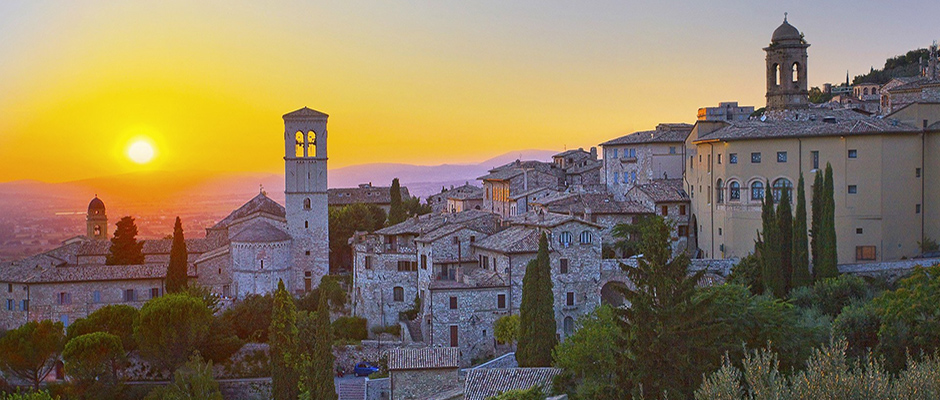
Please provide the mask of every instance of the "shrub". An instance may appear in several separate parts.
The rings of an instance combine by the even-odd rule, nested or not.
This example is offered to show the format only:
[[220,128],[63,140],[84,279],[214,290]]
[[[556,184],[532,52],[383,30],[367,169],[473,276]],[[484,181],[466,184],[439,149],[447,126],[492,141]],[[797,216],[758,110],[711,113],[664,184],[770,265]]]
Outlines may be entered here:
[[247,296],[242,300],[236,303],[230,308],[224,311],[221,317],[223,324],[242,340],[254,342],[266,343],[268,339],[268,327],[271,321],[271,316],[273,308],[273,297],[269,294],[264,296],[252,294]]
[[519,316],[517,313],[512,315],[506,315],[497,319],[494,324],[494,335],[498,342],[506,344],[512,344],[518,340],[519,324]]
[[537,386],[533,386],[528,389],[524,390],[517,389],[504,392],[496,396],[491,397],[489,400],[544,400],[546,397],[541,388]]
[[198,355],[194,355],[189,361],[174,373],[174,380],[166,386],[156,388],[147,395],[145,400],[219,400],[223,399],[218,383],[212,375],[212,362],[205,363]]
[[878,342],[878,332],[881,325],[881,318],[878,314],[877,309],[870,303],[858,304],[847,306],[833,323],[832,330],[833,336],[846,338],[848,345],[848,355],[855,357],[860,357],[865,355],[871,350],[876,349]]
[[58,397],[54,397],[47,391],[38,391],[29,393],[19,392],[7,394],[0,394],[0,400],[58,400]]
[[333,331],[334,338],[340,340],[351,340],[360,341],[368,338],[367,320],[363,318],[354,316],[344,316],[338,318],[331,323]]
[[142,356],[161,369],[172,370],[184,363],[207,338],[212,318],[212,311],[207,307],[202,298],[194,297],[183,292],[164,296],[149,300],[141,309],[139,321],[134,330],[134,336],[138,344]]

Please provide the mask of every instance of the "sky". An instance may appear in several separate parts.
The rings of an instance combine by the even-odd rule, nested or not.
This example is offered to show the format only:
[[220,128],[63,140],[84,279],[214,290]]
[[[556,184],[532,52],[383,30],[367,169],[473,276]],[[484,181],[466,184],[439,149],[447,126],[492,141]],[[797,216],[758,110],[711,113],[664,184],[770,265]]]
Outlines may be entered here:
[[[0,4],[0,182],[25,179],[59,182],[152,169],[179,171],[283,171],[283,114],[305,106],[330,114],[328,148],[331,168],[377,162],[421,164],[470,163],[515,150],[585,148],[634,131],[650,129],[660,122],[694,122],[697,108],[728,100],[759,107],[764,104],[764,51],[774,29],[782,22],[784,11],[810,44],[808,72],[810,87],[844,80],[847,69],[853,76],[882,66],[885,59],[940,39],[936,22],[940,1],[916,1],[622,1],[487,0],[483,1],[174,1],[147,2],[3,0]],[[128,146],[141,139],[153,145],[155,157],[147,164],[134,163],[126,156]]]

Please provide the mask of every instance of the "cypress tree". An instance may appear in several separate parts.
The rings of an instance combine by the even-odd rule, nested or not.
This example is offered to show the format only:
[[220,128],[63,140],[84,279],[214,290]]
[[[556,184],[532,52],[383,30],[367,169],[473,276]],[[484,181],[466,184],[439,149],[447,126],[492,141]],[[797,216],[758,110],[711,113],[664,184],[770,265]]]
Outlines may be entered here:
[[297,351],[298,330],[296,324],[296,311],[293,299],[284,286],[283,281],[279,281],[278,288],[275,292],[271,321],[269,329],[269,347],[272,382],[272,399],[277,400],[296,400],[298,396],[298,376],[296,372],[295,363]]
[[806,203],[805,198],[804,179],[801,173],[797,188],[797,193],[796,214],[794,220],[792,234],[793,243],[791,257],[792,268],[791,283],[792,288],[812,285],[813,280],[809,270],[808,252],[807,223]]
[[820,226],[820,245],[818,250],[820,259],[818,269],[817,278],[826,278],[838,276],[836,236],[835,227],[835,216],[834,189],[833,174],[831,164],[827,163],[823,186],[822,203],[823,212],[821,217]]
[[177,292],[187,286],[187,273],[188,255],[180,218],[177,217],[175,223],[169,262],[166,277],[166,291],[172,293]]
[[824,190],[823,174],[818,169],[815,173],[814,182],[812,188],[813,192],[812,203],[812,215],[811,228],[810,232],[812,236],[811,241],[811,252],[813,268],[812,269],[812,275],[814,279],[818,279],[818,266],[820,262],[820,258],[819,249],[822,238],[822,228],[821,223],[824,210],[823,194]]
[[523,280],[523,285],[520,314],[519,339],[516,354],[517,363],[521,367],[550,367],[552,363],[552,352],[558,341],[556,335],[557,326],[554,314],[554,296],[553,296],[547,237],[542,232],[539,242],[539,250],[536,258],[528,263]]
[[787,294],[792,286],[791,279],[793,269],[792,264],[793,234],[793,216],[791,210],[789,188],[782,188],[776,213],[776,217],[778,228],[778,235],[780,251],[780,273],[779,278],[783,284],[783,293]]
[[117,227],[111,241],[111,245],[106,260],[106,265],[136,265],[144,263],[144,257],[142,251],[143,242],[137,242],[136,237],[138,230],[133,218],[129,216],[124,216],[116,225]]
[[761,246],[762,278],[766,288],[765,292],[769,291],[779,298],[785,296],[785,283],[782,278],[782,260],[780,254],[780,242],[779,227],[777,223],[774,208],[772,191],[768,180],[765,190],[761,216],[762,220],[762,228],[763,242]]
[[337,396],[333,377],[334,357],[332,351],[332,336],[329,313],[328,296],[322,293],[319,297],[317,311],[309,316],[313,319],[311,329],[304,329],[302,341],[312,340],[307,353],[302,356],[304,360],[301,374],[303,378],[311,400],[336,400]]
[[391,226],[403,222],[407,217],[402,202],[400,186],[398,178],[394,178],[390,188],[390,207],[388,217],[388,225]]

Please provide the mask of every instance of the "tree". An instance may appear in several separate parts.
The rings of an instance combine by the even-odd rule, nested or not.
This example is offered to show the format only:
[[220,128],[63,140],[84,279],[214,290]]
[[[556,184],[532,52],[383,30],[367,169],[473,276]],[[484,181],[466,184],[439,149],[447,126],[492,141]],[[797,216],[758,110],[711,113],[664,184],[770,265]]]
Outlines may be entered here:
[[220,318],[225,327],[241,339],[248,341],[264,343],[268,343],[268,334],[271,321],[273,306],[273,297],[269,294],[263,295],[251,294],[224,311]]
[[825,214],[823,196],[825,190],[824,185],[823,175],[820,171],[816,171],[812,188],[813,194],[811,205],[812,209],[811,234],[811,252],[813,268],[812,273],[814,280],[819,278],[818,272],[818,266],[821,260],[819,250],[822,240],[822,223],[823,215]]
[[791,262],[792,268],[791,283],[791,287],[800,287],[812,285],[812,276],[809,270],[807,226],[807,219],[805,195],[804,183],[804,179],[801,173],[798,183],[797,192],[796,214],[794,220],[792,231],[792,243]]
[[555,366],[564,369],[562,376],[556,379],[556,392],[566,392],[578,399],[616,400],[620,398],[614,385],[614,373],[616,365],[617,338],[620,334],[616,321],[614,309],[607,305],[602,305],[590,313],[579,318],[577,331],[557,346],[554,352]]
[[146,396],[144,400],[223,400],[218,382],[213,378],[212,367],[212,362],[205,363],[198,354],[194,354],[186,364],[174,372],[174,380],[166,386],[156,388]]
[[791,279],[793,272],[792,260],[793,244],[793,217],[790,202],[790,197],[789,190],[784,187],[781,192],[776,214],[776,219],[778,226],[778,236],[779,240],[780,256],[779,278],[784,286],[783,295],[785,296],[792,286]]
[[537,386],[533,386],[525,390],[519,389],[515,389],[500,393],[496,396],[491,397],[487,400],[544,400],[546,397],[541,387]]
[[712,345],[714,339],[709,335],[715,328],[709,316],[710,298],[694,299],[697,284],[705,272],[688,275],[689,259],[684,253],[672,258],[670,235],[673,229],[661,216],[655,216],[642,230],[640,237],[642,257],[638,258],[636,268],[620,265],[636,288],[622,287],[625,299],[632,306],[617,310],[618,316],[617,324],[623,333],[617,347],[623,349],[618,355],[615,383],[628,394],[646,393],[658,396],[665,392],[670,397],[688,397],[697,385],[703,372],[711,369],[712,359],[716,365],[720,357]]
[[143,242],[137,242],[136,237],[138,231],[133,217],[125,216],[116,225],[117,227],[111,241],[111,245],[109,249],[109,253],[106,257],[106,265],[135,265],[144,263],[144,257],[142,252]]
[[388,225],[391,226],[402,222],[408,217],[403,207],[400,186],[398,178],[394,178],[390,188],[390,207],[388,217]]
[[819,263],[813,267],[818,269],[817,278],[825,278],[834,277],[839,275],[838,266],[835,225],[835,210],[833,180],[833,174],[831,164],[827,163],[823,186],[822,201],[822,213],[820,223],[820,244],[817,250],[819,253]]
[[177,217],[175,223],[169,262],[166,277],[166,291],[170,293],[174,293],[179,291],[187,285],[188,255],[180,218]]
[[63,347],[64,342],[63,323],[44,320],[39,322],[30,321],[13,330],[8,331],[0,340],[0,369],[7,374],[31,383],[34,389],[38,390],[40,382],[51,372]]
[[520,367],[549,367],[552,362],[552,352],[558,342],[556,334],[557,327],[554,314],[554,299],[553,295],[547,236],[542,232],[539,241],[539,246],[537,257],[528,263],[523,280],[523,286],[520,310],[519,341],[515,356]]
[[334,358],[332,351],[332,340],[328,302],[326,296],[321,296],[318,309],[315,313],[303,312],[298,319],[298,330],[300,334],[301,349],[298,375],[300,375],[307,394],[304,398],[312,400],[337,400],[333,374]]
[[82,385],[89,385],[97,382],[113,384],[118,381],[118,371],[126,360],[126,353],[118,336],[104,332],[94,332],[73,338],[67,342],[62,353],[62,357],[65,362],[65,373]]
[[329,207],[329,217],[330,267],[332,273],[342,269],[349,269],[352,263],[352,249],[348,241],[357,231],[372,232],[384,227],[387,219],[385,211],[376,205],[357,203],[342,207]]
[[494,324],[494,336],[500,343],[509,344],[513,344],[518,341],[519,335],[519,315],[514,314],[512,315],[506,315],[497,319]]
[[105,332],[116,336],[120,339],[122,347],[128,352],[135,350],[137,346],[136,342],[133,337],[134,327],[139,316],[139,311],[135,308],[131,306],[122,304],[104,306],[85,317],[77,320],[67,327],[66,339],[70,341],[76,337],[95,332]]
[[765,187],[764,197],[761,216],[762,220],[762,232],[763,240],[759,247],[760,257],[762,262],[761,275],[765,288],[771,292],[776,296],[781,298],[786,295],[786,283],[783,279],[782,262],[779,229],[774,208],[773,196],[769,181]]
[[272,378],[272,399],[277,400],[294,400],[298,398],[298,384],[299,377],[295,369],[298,347],[298,331],[296,323],[296,311],[293,300],[285,288],[283,282],[279,281],[277,289],[274,295],[273,308],[269,333],[269,348]]
[[141,308],[138,322],[134,329],[134,336],[143,357],[158,367],[168,371],[174,370],[180,365],[186,362],[197,348],[202,345],[208,336],[212,319],[212,313],[201,298],[182,293],[177,293],[151,299]]

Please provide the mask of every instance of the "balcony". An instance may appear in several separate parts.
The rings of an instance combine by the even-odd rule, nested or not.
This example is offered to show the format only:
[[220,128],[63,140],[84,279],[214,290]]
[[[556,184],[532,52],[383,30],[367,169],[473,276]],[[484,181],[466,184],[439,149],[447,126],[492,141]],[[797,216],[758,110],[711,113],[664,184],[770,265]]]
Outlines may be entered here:
[[620,158],[621,163],[636,163],[637,161],[637,157],[624,157]]

